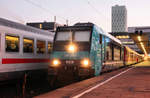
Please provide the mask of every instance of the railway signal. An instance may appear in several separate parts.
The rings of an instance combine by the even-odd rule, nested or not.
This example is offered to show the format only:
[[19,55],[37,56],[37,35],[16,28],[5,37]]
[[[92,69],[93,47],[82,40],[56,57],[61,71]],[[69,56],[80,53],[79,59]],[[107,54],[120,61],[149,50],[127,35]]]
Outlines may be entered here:
[[143,32],[142,30],[138,31],[136,29],[135,34],[139,34],[140,36],[144,33]]

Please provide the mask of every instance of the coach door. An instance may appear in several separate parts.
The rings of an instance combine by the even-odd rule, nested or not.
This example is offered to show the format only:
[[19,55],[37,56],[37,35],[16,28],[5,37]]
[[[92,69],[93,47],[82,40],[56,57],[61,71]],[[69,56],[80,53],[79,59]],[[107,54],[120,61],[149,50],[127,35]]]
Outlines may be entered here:
[[101,52],[101,61],[102,63],[101,64],[103,68],[103,64],[105,60],[106,47],[106,45],[105,36],[102,36],[102,42],[101,47],[102,51]]
[[99,36],[99,42],[97,42],[98,44],[96,46],[96,51],[95,64],[95,75],[98,76],[100,74],[102,66],[102,52],[103,54],[102,49],[103,51],[102,47],[103,41],[103,37],[100,33]]
[[103,35],[101,35],[100,40],[101,40],[100,44],[101,48],[101,52],[100,65],[100,72],[102,72],[102,68],[105,67],[103,65],[105,58],[106,44],[105,40],[105,36]]

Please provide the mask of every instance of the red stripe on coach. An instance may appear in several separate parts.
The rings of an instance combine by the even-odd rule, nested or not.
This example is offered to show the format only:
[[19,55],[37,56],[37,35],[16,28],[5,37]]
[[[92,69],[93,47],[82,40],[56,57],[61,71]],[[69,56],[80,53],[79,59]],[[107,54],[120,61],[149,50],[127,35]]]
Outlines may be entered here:
[[50,62],[50,59],[29,59],[15,58],[3,58],[2,60],[2,64],[12,64],[25,63],[45,63]]

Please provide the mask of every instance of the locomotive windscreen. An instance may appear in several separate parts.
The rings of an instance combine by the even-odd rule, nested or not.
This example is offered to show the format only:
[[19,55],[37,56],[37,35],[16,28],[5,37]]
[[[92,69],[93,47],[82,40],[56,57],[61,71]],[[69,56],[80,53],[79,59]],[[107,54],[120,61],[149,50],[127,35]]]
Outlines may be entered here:
[[88,31],[77,31],[79,32],[75,32],[74,39],[74,41],[79,42],[88,42],[90,39],[90,32]]
[[72,32],[66,31],[68,32],[57,32],[56,39],[56,41],[70,41],[71,40],[77,42],[89,42],[90,40],[90,31],[78,31]]
[[67,41],[71,40],[72,36],[71,32],[58,32],[56,38],[57,41]]

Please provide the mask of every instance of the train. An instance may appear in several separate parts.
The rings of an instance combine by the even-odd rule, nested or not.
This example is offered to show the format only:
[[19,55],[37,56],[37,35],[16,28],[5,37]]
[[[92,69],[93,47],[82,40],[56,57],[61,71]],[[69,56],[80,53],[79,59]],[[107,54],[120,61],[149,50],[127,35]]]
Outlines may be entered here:
[[48,70],[48,68],[50,61],[50,54],[52,50],[52,48],[54,33],[47,31],[42,30],[28,26],[18,23],[10,21],[6,19],[0,18],[0,82],[7,81],[15,79],[19,79],[23,77],[24,77],[24,75],[28,76],[32,78],[37,77],[41,77],[46,75]]
[[51,61],[51,63],[49,67],[49,75],[57,77],[64,77],[64,75],[70,75],[73,77],[79,77],[77,78],[88,77],[97,76],[104,72],[105,72],[116,69],[126,66],[138,63],[143,61],[143,56],[139,54],[133,50],[128,47],[123,45],[120,40],[119,40],[113,36],[108,33],[104,32],[101,28],[96,25],[92,23],[76,23],[76,24],[72,26],[68,26],[58,27],[55,34],[53,44],[53,50],[50,57]]

